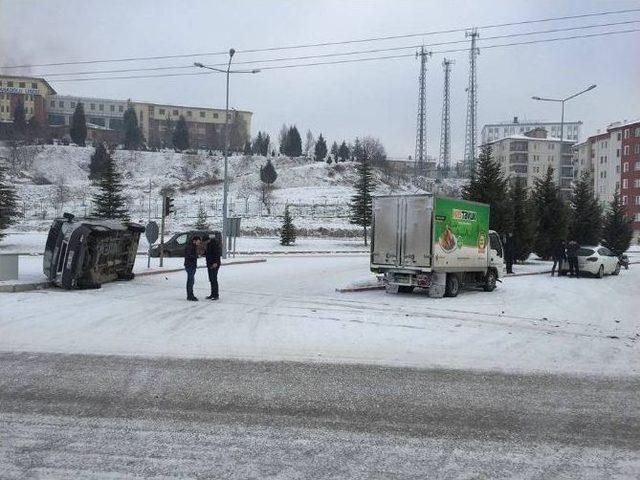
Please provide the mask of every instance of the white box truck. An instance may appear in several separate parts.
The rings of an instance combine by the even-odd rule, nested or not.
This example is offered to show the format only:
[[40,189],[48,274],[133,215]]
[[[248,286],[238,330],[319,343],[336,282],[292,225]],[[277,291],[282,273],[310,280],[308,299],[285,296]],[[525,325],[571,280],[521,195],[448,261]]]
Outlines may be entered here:
[[417,287],[429,289],[429,295],[436,297],[448,296],[455,297],[463,285],[481,286],[485,291],[494,291],[499,278],[505,275],[502,246],[498,233],[489,230],[489,205],[480,203],[425,194],[415,195],[399,195],[377,196],[373,198],[373,216],[370,266],[372,271],[384,275],[384,282],[389,292],[410,292]]

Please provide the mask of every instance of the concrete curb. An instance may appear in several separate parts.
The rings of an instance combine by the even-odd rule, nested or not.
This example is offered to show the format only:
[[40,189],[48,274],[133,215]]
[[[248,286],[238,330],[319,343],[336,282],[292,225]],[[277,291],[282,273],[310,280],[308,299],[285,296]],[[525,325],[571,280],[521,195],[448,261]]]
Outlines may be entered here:
[[0,293],[16,293],[49,288],[53,286],[52,282],[48,281],[43,282],[21,283],[9,285],[0,285]]
[[[180,272],[184,270],[184,266],[180,268],[173,268],[169,269],[157,270],[135,273],[135,277],[153,275],[167,273],[171,273]],[[231,260],[227,262],[222,263],[222,266],[227,266],[260,263],[264,263],[268,261],[265,259],[253,259],[249,260]],[[200,269],[206,268],[206,266],[203,265],[196,267]]]

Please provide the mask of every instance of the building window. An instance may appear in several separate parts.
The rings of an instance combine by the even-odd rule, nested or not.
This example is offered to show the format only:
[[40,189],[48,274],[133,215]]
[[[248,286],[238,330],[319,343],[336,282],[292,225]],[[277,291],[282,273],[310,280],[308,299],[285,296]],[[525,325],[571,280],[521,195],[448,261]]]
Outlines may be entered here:
[[625,155],[629,155],[629,145],[625,145],[624,148],[623,154]]
[[12,81],[8,81],[7,84],[8,87],[12,87],[14,86],[14,82]]
[[636,154],[640,154],[640,144],[636,144],[634,148],[634,153]]
[[110,105],[110,110],[111,112],[115,112],[115,105]]
[[638,196],[635,196],[635,205],[640,205],[640,195],[636,195]]
[[635,137],[640,137],[640,127],[639,127],[635,129]]
[[71,108],[75,108],[76,104],[76,102],[71,102],[70,105],[71,103]]
[[625,173],[629,171],[629,164],[628,162],[624,162],[623,165],[623,172]]
[[90,108],[91,110],[95,110],[95,104],[91,103],[93,104],[90,104]]
[[635,179],[634,182],[634,188],[640,188],[640,179]]
[[640,221],[640,213],[636,213],[635,217],[635,221]]
[[64,108],[64,101],[59,101],[59,106],[60,108]]
[[629,129],[625,129],[624,132],[624,137],[625,139],[629,138],[630,131]]
[[617,149],[616,152],[616,157],[619,158],[620,156],[620,149]]
[[218,113],[213,113],[213,118],[216,119],[219,117]]
[[174,116],[178,116],[179,113],[178,110],[173,110],[173,114]]
[[622,198],[622,201],[623,205],[627,205],[628,201],[628,198],[625,194]]
[[19,88],[26,88],[26,83],[24,82],[19,82]]
[[227,119],[231,119],[231,114],[228,113],[227,115]]
[[619,132],[617,134],[617,139],[619,142],[622,138],[622,134],[623,133]]
[[634,165],[634,170],[636,171],[640,171],[640,161],[636,161]]
[[187,115],[188,117],[192,117],[192,111],[187,111]]
[[104,111],[104,104],[99,104],[99,109],[100,111]]
[[55,108],[55,101],[53,100],[50,101],[50,106],[54,108]]
[[165,109],[159,109],[159,115],[165,115]]
[[205,113],[206,112],[203,111],[199,112],[200,118],[205,118]]
[[119,105],[118,110],[119,112],[123,112],[124,109],[122,105]]
[[37,89],[37,85],[36,83],[32,83],[31,86],[32,89]]
[[622,187],[623,189],[627,189],[628,187],[628,179],[623,179],[622,183]]
[[616,165],[616,173],[619,174],[620,172],[620,165]]

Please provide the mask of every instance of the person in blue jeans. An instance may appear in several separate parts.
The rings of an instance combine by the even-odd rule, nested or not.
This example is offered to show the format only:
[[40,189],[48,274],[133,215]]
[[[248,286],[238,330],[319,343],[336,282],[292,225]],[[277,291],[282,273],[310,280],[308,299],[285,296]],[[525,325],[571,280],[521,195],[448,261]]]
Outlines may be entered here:
[[186,246],[185,249],[185,254],[184,265],[187,275],[187,281],[186,285],[187,293],[187,301],[198,301],[193,292],[193,288],[195,280],[195,275],[197,267],[198,252],[201,242],[201,238],[198,236],[194,236]]

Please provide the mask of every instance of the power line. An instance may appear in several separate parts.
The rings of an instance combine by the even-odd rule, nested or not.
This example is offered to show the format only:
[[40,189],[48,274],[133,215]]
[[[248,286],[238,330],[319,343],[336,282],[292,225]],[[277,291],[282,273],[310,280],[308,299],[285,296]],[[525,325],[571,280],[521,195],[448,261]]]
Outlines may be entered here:
[[[296,60],[305,60],[319,58],[329,58],[333,57],[386,52],[413,49],[419,48],[423,46],[428,47],[440,46],[467,43],[468,39],[463,39],[426,44],[401,46],[375,49],[360,50],[322,54],[264,59],[258,59],[235,62],[234,65],[252,65],[258,63],[269,63]],[[596,24],[581,26],[552,29],[492,36],[478,39],[478,41],[483,41],[544,34],[624,25],[640,23],[640,20],[631,20],[627,21]],[[76,75],[109,74],[116,73],[127,73],[147,71],[159,71],[189,69],[194,67],[191,65],[181,65],[177,66],[169,66],[136,68],[71,72],[38,73],[37,75],[48,77]],[[227,63],[211,64],[211,66],[216,67],[227,66]]]
[[[353,59],[336,60],[325,62],[317,62],[260,67],[261,70],[269,70],[284,69],[328,65],[332,65],[363,62],[414,57],[413,53],[392,55]],[[489,49],[514,46],[570,40],[585,38],[590,38],[629,33],[640,32],[640,29],[630,29],[618,31],[598,33],[546,39],[542,39],[483,46],[482,49]],[[154,75],[138,75],[124,76],[57,79],[51,81],[58,82],[71,82],[109,80],[156,78],[187,76],[206,75],[215,74],[216,72],[191,72],[189,73],[174,73]],[[468,52],[468,48],[459,48],[446,50],[432,51],[433,54],[439,54],[463,52]],[[255,62],[259,64],[260,60]]]
[[[321,47],[352,44],[420,37],[443,34],[464,32],[473,27],[458,28],[400,35],[394,35],[328,42],[249,49],[237,49],[236,53],[252,53]],[[27,68],[91,64],[144,61],[212,56],[228,55],[228,50],[219,51],[182,54],[147,56],[132,57],[92,60],[58,62],[37,64],[13,65],[0,66],[4,69]],[[583,18],[638,12],[640,8],[628,9],[555,17],[485,25],[476,27],[478,30],[498,28],[555,21],[560,21]]]

